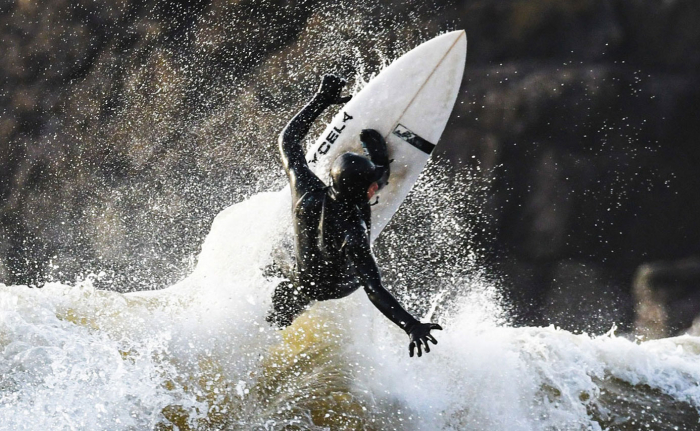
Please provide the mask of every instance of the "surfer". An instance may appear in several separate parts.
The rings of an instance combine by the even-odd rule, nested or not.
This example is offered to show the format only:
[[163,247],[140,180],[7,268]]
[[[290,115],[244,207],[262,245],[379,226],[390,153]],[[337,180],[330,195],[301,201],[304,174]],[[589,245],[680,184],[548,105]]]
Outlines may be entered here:
[[429,331],[442,327],[434,323],[421,323],[405,310],[382,285],[379,269],[370,248],[370,236],[371,210],[369,201],[389,177],[389,159],[385,140],[376,130],[366,129],[361,132],[360,139],[368,157],[352,153],[344,153],[334,161],[330,174],[330,186],[325,185],[310,169],[301,144],[315,119],[330,105],[346,103],[351,97],[340,97],[346,81],[334,75],[326,75],[314,97],[287,125],[281,134],[279,143],[283,164],[288,176],[292,193],[296,262],[288,281],[278,284],[273,296],[273,307],[266,320],[280,327],[287,327],[311,302],[342,298],[363,287],[369,298],[379,311],[407,333],[410,339],[409,354],[421,356],[423,350],[430,352],[428,341],[438,344]]

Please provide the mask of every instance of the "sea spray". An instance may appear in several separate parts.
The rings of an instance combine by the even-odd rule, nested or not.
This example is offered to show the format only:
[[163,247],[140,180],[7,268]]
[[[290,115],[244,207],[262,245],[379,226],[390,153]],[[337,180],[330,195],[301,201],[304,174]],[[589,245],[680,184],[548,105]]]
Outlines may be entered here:
[[[116,303],[108,299],[93,301],[90,285],[76,286],[49,285],[40,290],[19,286],[9,287],[2,285],[0,291],[0,428],[8,430],[33,429],[133,429],[153,428],[162,421],[161,411],[169,405],[182,405],[195,412],[200,402],[181,388],[164,385],[179,373],[167,358],[170,330],[158,330],[158,314],[144,313],[134,306],[124,315],[138,316],[147,334],[131,332],[129,337],[109,335],[121,332],[120,320],[114,320],[103,330],[94,327],[105,316],[96,316],[104,309],[109,315],[119,310],[105,308]],[[81,316],[65,311],[91,304],[94,308]],[[138,323],[126,320],[125,325]]]
[[[281,429],[288,425],[304,429],[627,429],[631,426],[658,425],[657,417],[671,417],[671,425],[693,430],[697,423],[699,366],[697,338],[688,337],[640,343],[610,334],[595,338],[552,328],[511,328],[506,325],[494,282],[469,271],[441,282],[439,288],[427,292],[429,300],[416,306],[400,299],[423,315],[444,288],[451,293],[433,317],[446,328],[434,334],[440,342],[420,358],[408,358],[406,335],[374,309],[362,290],[341,300],[318,303],[285,331],[276,331],[263,322],[277,278],[264,275],[274,247],[289,233],[289,200],[285,191],[259,194],[229,208],[216,217],[194,273],[176,285],[165,290],[124,295],[95,290],[88,281],[74,286],[51,284],[42,289],[0,285],[0,346],[2,371],[0,421],[6,429],[127,429],[131,428],[178,429]],[[615,389],[635,398],[637,406],[649,398],[661,402],[657,414],[620,408],[619,398],[607,396]]]

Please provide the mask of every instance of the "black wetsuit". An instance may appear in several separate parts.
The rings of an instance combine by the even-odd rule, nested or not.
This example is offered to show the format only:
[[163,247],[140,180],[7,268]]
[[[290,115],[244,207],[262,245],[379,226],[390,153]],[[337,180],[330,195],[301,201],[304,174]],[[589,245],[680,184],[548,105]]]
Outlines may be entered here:
[[[291,186],[295,241],[296,265],[290,281],[280,284],[275,291],[273,299],[273,308],[268,320],[282,327],[289,325],[300,312],[312,301],[343,298],[363,286],[373,304],[386,316],[410,335],[412,340],[411,356],[415,339],[422,339],[428,352],[426,338],[436,342],[429,333],[429,329],[438,329],[439,325],[421,323],[409,314],[382,285],[380,273],[370,247],[371,210],[366,194],[349,198],[323,183],[309,168],[301,143],[316,118],[329,106],[340,101],[339,94],[345,82],[334,76],[326,76],[320,90],[313,98],[289,123],[280,136],[280,149],[283,163]],[[368,151],[372,155],[383,151]],[[418,351],[420,356],[421,350],[418,341]]]

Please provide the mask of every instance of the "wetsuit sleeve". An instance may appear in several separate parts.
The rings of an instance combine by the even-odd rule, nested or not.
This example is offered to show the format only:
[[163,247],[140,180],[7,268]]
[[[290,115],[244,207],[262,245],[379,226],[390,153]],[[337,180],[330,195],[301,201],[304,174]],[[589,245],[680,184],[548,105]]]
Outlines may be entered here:
[[279,146],[284,168],[287,173],[293,192],[298,197],[309,191],[325,187],[324,183],[312,172],[306,160],[302,143],[313,123],[324,110],[333,103],[337,103],[337,99],[345,83],[342,79],[331,75],[326,75],[318,91],[314,96],[292,119],[284,129],[279,138]]
[[408,333],[419,322],[402,307],[393,295],[383,287],[379,270],[371,250],[368,235],[359,231],[354,232],[348,232],[344,246],[345,255],[349,259],[369,298],[376,308],[394,323]]

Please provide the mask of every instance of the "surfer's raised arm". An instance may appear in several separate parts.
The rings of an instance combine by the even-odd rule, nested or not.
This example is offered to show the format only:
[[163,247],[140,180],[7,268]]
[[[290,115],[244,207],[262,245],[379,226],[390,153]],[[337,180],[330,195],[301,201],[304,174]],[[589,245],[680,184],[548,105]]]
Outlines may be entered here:
[[293,191],[304,193],[309,190],[325,186],[319,178],[311,171],[305,158],[304,150],[301,145],[302,141],[310,129],[313,123],[324,110],[333,104],[346,103],[351,97],[341,97],[341,93],[347,81],[334,75],[325,75],[319,89],[313,97],[292,119],[284,129],[279,138],[279,143],[283,166],[288,175]]
[[394,323],[406,332],[410,339],[409,350],[410,357],[414,355],[416,349],[420,358],[423,347],[427,354],[430,350],[428,340],[437,345],[437,340],[430,334],[430,330],[442,330],[441,326],[434,323],[421,323],[403,308],[392,294],[383,287],[378,266],[371,251],[369,237],[363,232],[355,232],[351,231],[347,233],[344,247],[346,256],[351,262],[369,298],[376,308]]

